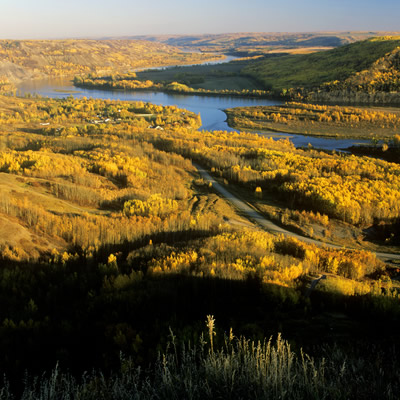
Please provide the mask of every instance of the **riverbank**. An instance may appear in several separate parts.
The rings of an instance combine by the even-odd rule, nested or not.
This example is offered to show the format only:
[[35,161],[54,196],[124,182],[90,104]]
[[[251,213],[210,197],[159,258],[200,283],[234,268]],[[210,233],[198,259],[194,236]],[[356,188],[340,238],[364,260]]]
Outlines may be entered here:
[[115,90],[135,92],[147,91],[152,92],[161,92],[175,94],[179,94],[203,96],[219,97],[223,96],[273,99],[273,96],[269,92],[261,90],[252,90],[244,89],[240,91],[234,90],[213,90],[198,88],[200,89],[195,89],[183,84],[177,82],[173,82],[169,84],[158,84],[153,82],[149,83],[145,82],[141,85],[135,86],[127,84],[114,84],[106,81],[90,83],[86,81],[82,83],[78,80],[74,78],[74,86],[81,88],[93,89],[109,91],[110,90]]
[[384,140],[389,141],[394,139],[400,125],[400,110],[393,108],[378,108],[333,106],[297,103],[286,103],[286,105],[262,107],[228,109],[224,110],[227,116],[228,125],[237,129],[248,129],[266,132],[284,132],[290,134],[337,138],[351,138],[375,141]]

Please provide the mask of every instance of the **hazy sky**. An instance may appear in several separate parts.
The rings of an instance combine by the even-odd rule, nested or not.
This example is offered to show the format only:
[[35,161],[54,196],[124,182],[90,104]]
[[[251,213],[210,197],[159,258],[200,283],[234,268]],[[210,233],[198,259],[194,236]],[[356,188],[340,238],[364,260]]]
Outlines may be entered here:
[[34,38],[96,37],[150,34],[190,34],[236,32],[283,32],[345,30],[360,30],[373,31],[377,30],[400,31],[400,0],[210,0],[40,0],[0,0],[0,38]]

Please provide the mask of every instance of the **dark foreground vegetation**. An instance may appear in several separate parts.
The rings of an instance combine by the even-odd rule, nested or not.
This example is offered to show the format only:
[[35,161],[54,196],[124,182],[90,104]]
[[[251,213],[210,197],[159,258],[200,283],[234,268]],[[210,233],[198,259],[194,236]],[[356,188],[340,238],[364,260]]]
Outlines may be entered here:
[[[207,333],[201,335],[198,344],[183,342],[170,331],[170,339],[165,352],[159,354],[154,364],[147,369],[138,368],[130,358],[121,357],[119,370],[107,377],[98,372],[87,372],[81,377],[77,379],[68,373],[62,372],[58,366],[51,372],[40,377],[27,377],[18,397],[22,400],[101,399],[125,400],[130,399],[217,399],[336,399],[396,399],[400,383],[397,360],[393,359],[386,364],[373,362],[369,363],[343,353],[337,348],[333,348],[323,357],[313,358],[301,351],[295,352],[287,341],[283,340],[279,334],[276,338],[257,342],[235,337],[232,330],[223,339],[216,336],[214,316],[207,316]],[[15,398],[8,385],[0,390],[0,398],[5,400]]]

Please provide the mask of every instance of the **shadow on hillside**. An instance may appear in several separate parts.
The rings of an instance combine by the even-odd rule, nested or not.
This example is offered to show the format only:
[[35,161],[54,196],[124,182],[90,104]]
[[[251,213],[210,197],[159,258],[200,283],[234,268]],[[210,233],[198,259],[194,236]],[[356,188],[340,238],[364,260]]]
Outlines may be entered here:
[[400,218],[396,221],[391,223],[384,223],[374,224],[367,228],[363,230],[365,236],[365,240],[371,241],[371,242],[379,245],[396,246],[400,246]]
[[[180,341],[199,342],[201,332],[205,333],[206,315],[214,315],[219,333],[216,345],[223,345],[223,333],[232,328],[235,336],[245,335],[249,339],[262,340],[280,332],[295,348],[318,351],[322,344],[328,346],[336,343],[349,348],[363,344],[378,343],[382,346],[389,346],[399,339],[399,315],[391,315],[371,306],[367,298],[350,297],[315,291],[307,298],[298,290],[271,283],[262,283],[256,275],[240,280],[192,276],[188,274],[141,274],[139,260],[134,259],[132,265],[111,265],[95,259],[77,259],[61,265],[3,262],[0,270],[1,300],[0,319],[0,373],[6,372],[10,379],[19,379],[26,369],[35,374],[53,368],[56,363],[75,374],[94,368],[110,371],[119,367],[121,353],[132,357],[135,363],[146,365],[156,359],[159,351],[164,350],[170,338],[170,327]],[[126,244],[130,250],[140,243]],[[106,254],[110,249],[103,248],[98,254]]]
[[[124,259],[130,252],[144,247],[150,244],[155,245],[160,244],[164,244],[178,248],[187,246],[187,241],[201,239],[211,237],[221,232],[220,231],[207,228],[208,229],[188,229],[147,234],[137,239],[130,241],[126,241],[122,243],[108,244],[99,247],[95,253],[96,260],[107,260],[107,257],[112,253],[114,254],[119,253]],[[79,246],[70,245],[67,252],[80,254],[82,252]]]

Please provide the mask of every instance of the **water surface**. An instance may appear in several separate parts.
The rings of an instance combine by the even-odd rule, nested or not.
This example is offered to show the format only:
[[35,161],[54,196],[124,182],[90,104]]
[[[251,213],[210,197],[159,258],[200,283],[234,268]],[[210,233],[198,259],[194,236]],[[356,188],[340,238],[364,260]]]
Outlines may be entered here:
[[[236,131],[235,129],[229,127],[226,121],[226,115],[223,110],[229,108],[237,107],[260,106],[267,106],[281,104],[281,101],[256,98],[218,96],[204,96],[144,91],[137,91],[103,90],[74,87],[71,79],[48,79],[26,82],[19,85],[18,92],[21,96],[27,93],[35,93],[42,96],[53,98],[63,98],[68,96],[119,100],[150,102],[159,105],[173,105],[200,114],[202,121],[201,130],[213,130]],[[270,134],[262,133],[262,135],[271,136],[278,136],[284,138],[289,137],[296,147],[306,146],[310,144],[315,147],[330,150],[341,150],[357,144],[366,144],[370,142],[369,140],[324,138],[320,137],[279,133],[273,133]]]

